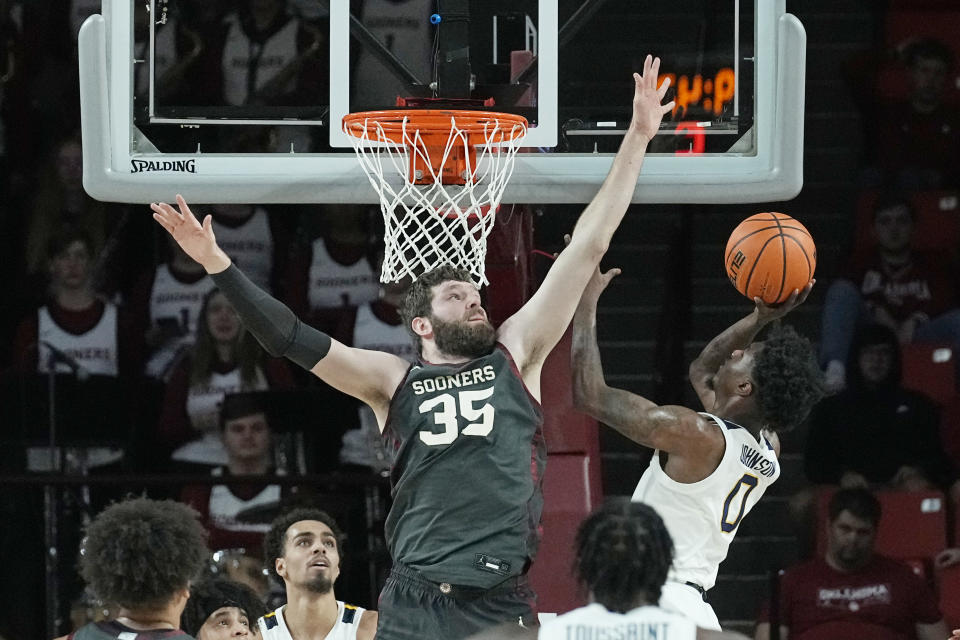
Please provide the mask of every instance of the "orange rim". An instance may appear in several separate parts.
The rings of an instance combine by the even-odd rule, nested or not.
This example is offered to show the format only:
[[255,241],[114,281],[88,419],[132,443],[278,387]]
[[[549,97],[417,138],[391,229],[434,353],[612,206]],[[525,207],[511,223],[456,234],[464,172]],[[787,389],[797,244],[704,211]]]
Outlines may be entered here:
[[[477,145],[493,147],[518,139],[526,133],[527,121],[523,116],[508,113],[462,110],[427,109],[423,110],[394,110],[359,112],[344,116],[342,125],[345,133],[360,141],[356,146],[358,151],[364,146],[364,142],[385,142],[414,149],[409,155],[408,180],[420,185],[430,184],[437,181],[443,184],[466,184],[467,180],[476,170]],[[441,153],[449,144],[455,128],[462,136],[462,143],[453,144],[448,153]],[[375,132],[371,138],[371,128]]]
[[[364,138],[368,120],[377,123],[386,134],[403,134],[405,120],[408,130],[416,130],[427,134],[450,133],[452,118],[456,124],[457,128],[470,134],[481,134],[492,125],[500,125],[498,136],[501,140],[512,140],[524,135],[529,122],[522,116],[508,113],[464,110],[418,109],[416,110],[388,110],[351,113],[343,117],[343,131],[354,138]],[[510,125],[508,129],[503,126]]]

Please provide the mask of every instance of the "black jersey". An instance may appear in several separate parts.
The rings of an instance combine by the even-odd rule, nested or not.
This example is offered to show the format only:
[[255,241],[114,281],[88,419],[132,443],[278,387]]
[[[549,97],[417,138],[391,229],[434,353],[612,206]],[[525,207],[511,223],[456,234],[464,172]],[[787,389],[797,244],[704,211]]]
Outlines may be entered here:
[[438,365],[419,361],[411,366],[392,400],[384,435],[388,447],[397,453],[392,473],[393,505],[386,522],[386,538],[393,559],[415,569],[432,581],[487,588],[525,571],[538,546],[546,449],[542,431],[542,413],[538,402],[530,395],[509,352],[499,343],[491,354],[459,365]]
[[180,630],[161,629],[151,630],[134,630],[114,620],[88,624],[67,636],[67,640],[113,640],[131,638],[139,640],[193,640],[193,637]]

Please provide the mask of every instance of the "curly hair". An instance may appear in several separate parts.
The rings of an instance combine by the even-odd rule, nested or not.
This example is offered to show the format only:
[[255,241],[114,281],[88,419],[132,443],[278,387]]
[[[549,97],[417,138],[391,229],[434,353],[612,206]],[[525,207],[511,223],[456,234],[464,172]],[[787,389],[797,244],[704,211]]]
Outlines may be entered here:
[[169,500],[157,501],[144,498],[136,498],[113,504],[100,513],[86,528],[79,561],[80,574],[97,596],[103,601],[116,603],[125,608],[144,609],[164,607],[179,589],[183,589],[200,574],[208,557],[206,534],[194,510],[183,504]]
[[269,531],[264,535],[264,559],[265,565],[273,577],[282,583],[282,579],[276,571],[276,559],[284,556],[287,531],[294,523],[308,520],[320,522],[328,526],[333,533],[341,563],[343,558],[343,533],[334,518],[324,511],[316,508],[303,507],[291,510],[280,515],[272,521]]
[[473,284],[471,276],[467,270],[449,265],[443,265],[422,275],[411,284],[399,309],[400,315],[408,332],[413,338],[418,354],[422,354],[422,343],[419,336],[412,329],[412,320],[417,317],[429,317],[432,312],[432,288],[447,281],[467,282]]
[[206,621],[214,612],[223,607],[238,607],[247,617],[251,630],[255,628],[257,619],[269,612],[267,607],[250,587],[233,581],[221,578],[212,578],[203,580],[191,586],[191,595],[181,616],[181,629],[195,638]]
[[631,501],[626,498],[615,498],[608,501],[581,523],[576,536],[574,572],[579,582],[591,591],[595,600],[611,611],[624,613],[637,606],[637,599],[642,598],[652,605],[658,602],[673,558],[673,542],[660,516],[648,505]]
[[812,408],[825,395],[824,381],[809,340],[801,336],[790,326],[775,326],[770,330],[756,359],[752,375],[758,387],[758,408],[765,427],[776,432],[788,431],[804,421]]

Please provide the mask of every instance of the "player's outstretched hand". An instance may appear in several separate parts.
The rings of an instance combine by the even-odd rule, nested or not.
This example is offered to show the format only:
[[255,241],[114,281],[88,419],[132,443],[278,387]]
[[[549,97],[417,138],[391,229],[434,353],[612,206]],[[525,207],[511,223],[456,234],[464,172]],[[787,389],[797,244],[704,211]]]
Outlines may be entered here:
[[766,323],[784,316],[801,304],[807,299],[816,281],[814,278],[801,290],[795,289],[785,302],[775,306],[766,304],[758,297],[754,298],[757,312],[762,323]]
[[633,103],[632,127],[648,139],[652,139],[658,131],[663,115],[671,111],[674,107],[674,100],[664,105],[662,102],[670,85],[670,77],[665,78],[658,88],[657,82],[660,63],[660,59],[647,55],[645,59],[642,74],[634,73],[635,87],[635,93]]
[[179,211],[174,207],[166,203],[150,203],[154,219],[170,233],[185,253],[213,273],[229,266],[229,261],[221,265],[226,257],[217,245],[212,226],[212,217],[208,214],[201,225],[182,196],[178,194],[176,198]]
[[954,629],[951,636],[948,640],[960,640],[960,629]]
[[621,269],[617,268],[613,268],[605,272],[600,271],[600,269],[596,268],[581,297],[582,304],[595,306],[600,296],[614,278],[621,273]]

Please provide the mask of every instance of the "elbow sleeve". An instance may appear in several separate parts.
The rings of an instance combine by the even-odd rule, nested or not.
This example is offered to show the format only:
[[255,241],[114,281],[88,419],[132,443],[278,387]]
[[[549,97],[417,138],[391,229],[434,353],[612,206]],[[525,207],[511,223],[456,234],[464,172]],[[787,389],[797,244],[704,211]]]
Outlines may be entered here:
[[214,282],[232,304],[246,327],[270,355],[276,357],[286,357],[305,369],[311,370],[330,350],[331,337],[303,323],[288,307],[265,292],[248,279],[234,264],[225,270],[211,276]]

